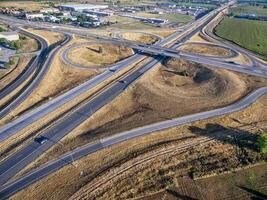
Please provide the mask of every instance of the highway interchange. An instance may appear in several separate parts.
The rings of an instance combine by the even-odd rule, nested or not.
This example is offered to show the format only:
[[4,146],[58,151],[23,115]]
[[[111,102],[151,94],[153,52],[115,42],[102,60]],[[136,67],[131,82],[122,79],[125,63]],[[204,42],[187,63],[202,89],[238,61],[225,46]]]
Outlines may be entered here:
[[[19,92],[15,97],[10,104],[0,110],[0,117],[4,116],[11,110],[25,100],[28,95],[33,91],[40,82],[46,73],[56,52],[71,40],[71,34],[76,34],[85,37],[93,37],[100,40],[117,44],[126,44],[140,52],[113,66],[109,66],[107,70],[92,79],[46,103],[26,114],[16,119],[0,128],[0,141],[3,141],[14,135],[19,131],[63,105],[106,80],[129,65],[141,59],[146,58],[150,55],[146,63],[121,77],[119,81],[111,83],[99,93],[77,107],[74,112],[64,116],[64,120],[61,120],[42,132],[42,135],[48,139],[47,143],[41,144],[34,141],[20,150],[10,156],[0,163],[0,199],[5,199],[20,190],[48,175],[73,161],[91,153],[102,149],[106,147],[129,139],[156,131],[191,122],[238,111],[250,105],[267,92],[267,88],[260,88],[238,102],[226,107],[210,111],[199,113],[138,128],[103,139],[94,143],[88,144],[40,167],[19,178],[6,183],[9,180],[16,174],[23,169],[46,151],[72,130],[84,121],[99,109],[107,104],[145,73],[158,64],[167,57],[181,58],[187,60],[208,65],[212,67],[222,68],[239,72],[267,78],[266,66],[258,60],[255,61],[254,55],[234,45],[222,44],[234,52],[238,52],[245,53],[252,61],[253,67],[222,61],[218,58],[215,58],[177,51],[176,48],[187,41],[196,33],[200,31],[220,12],[225,9],[225,6],[213,11],[199,20],[185,27],[184,32],[177,32],[151,46],[125,40],[118,38],[100,38],[102,37],[74,30],[67,31],[64,27],[58,31],[65,34],[66,38],[60,45],[56,45],[49,51],[47,51],[47,43],[41,38],[35,35],[29,35],[39,41],[41,45],[41,52],[27,69],[31,68],[24,73],[13,83],[6,87],[0,94],[2,99],[24,81],[35,71],[35,75],[30,83],[24,88],[24,92]],[[13,25],[23,26],[25,22],[18,20]],[[28,23],[25,25],[39,28],[35,23]],[[201,33],[212,40],[212,34]],[[170,48],[163,47],[168,44],[172,44]],[[40,28],[48,29],[48,24]],[[13,22],[15,19],[8,19]],[[223,43],[220,40],[218,44]]]

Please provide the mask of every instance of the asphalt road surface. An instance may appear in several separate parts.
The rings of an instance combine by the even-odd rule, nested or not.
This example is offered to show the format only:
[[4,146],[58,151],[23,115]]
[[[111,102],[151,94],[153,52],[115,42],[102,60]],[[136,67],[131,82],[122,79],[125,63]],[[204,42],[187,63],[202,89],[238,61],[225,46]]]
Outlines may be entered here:
[[[0,128],[0,141],[2,141],[13,135],[35,121],[39,119],[60,106],[63,105],[79,95],[89,89],[95,86],[100,83],[114,74],[115,73],[111,71],[107,71],[102,74],[98,76],[93,79],[88,81],[80,86],[77,87],[47,103],[25,115],[19,118]],[[177,32],[158,42],[157,46],[163,45],[173,40],[182,34],[184,35],[180,40],[173,48],[174,50],[181,43],[183,43],[192,36],[204,26],[208,23],[217,12],[218,11],[213,11],[207,15],[209,16],[204,16],[203,19],[196,21],[197,25],[190,24],[184,27],[187,29],[183,32]],[[135,55],[127,59],[126,63],[121,63],[121,65],[115,66],[111,68],[118,71],[124,67],[136,61],[143,57],[140,55]],[[15,24],[16,22],[29,25],[29,24],[22,20],[12,19],[0,15],[3,18],[11,23]],[[75,33],[81,36],[86,36],[87,34],[82,33],[78,31],[71,31],[71,33]],[[33,26],[40,27],[34,23],[33,22]],[[113,41],[113,39],[110,40]]]
[[[53,145],[66,134],[87,118],[93,113],[101,107],[106,104],[114,98],[126,88],[130,84],[139,78],[144,73],[150,69],[162,60],[164,56],[157,56],[152,61],[141,69],[135,71],[122,80],[115,83],[105,91],[81,107],[75,112],[68,116],[63,123],[56,124],[42,135],[48,139],[47,143],[41,144],[34,141],[28,146],[16,153],[0,164],[0,177],[1,183],[3,183],[19,171]],[[157,130],[158,126],[159,130],[170,127],[180,125],[178,124],[183,122],[169,120],[156,125],[156,126],[152,125],[137,129],[135,133],[131,132],[132,131],[101,140],[100,144],[96,142],[95,146],[91,147],[91,152],[102,148],[137,136]],[[234,111],[245,107],[253,102],[254,99],[266,93],[266,88],[261,88],[246,98],[240,101],[238,105],[234,104],[230,106],[223,108],[216,113],[216,110],[212,111],[214,113],[199,113],[191,117],[191,120],[199,120],[225,113]],[[16,188],[22,187],[17,185],[7,193],[0,193],[1,196],[10,195],[10,192],[16,191]],[[192,33],[193,36],[194,30],[184,37],[182,41],[186,41]],[[8,186],[13,187],[12,184],[7,184],[1,192],[8,190]],[[35,180],[32,178],[23,183],[26,185]],[[52,170],[58,169],[58,164],[52,167]],[[184,120],[186,124],[189,119],[179,119]],[[40,178],[45,175],[39,175],[35,177]],[[196,29],[202,28],[201,26]],[[228,112],[227,109],[231,109]],[[144,130],[142,134],[142,130]]]
[[[34,141],[30,144],[6,159],[0,163],[0,184],[4,184],[8,180],[26,166],[41,155],[41,154],[52,146],[63,137],[85,120],[92,114],[100,108],[111,101],[113,99],[119,94],[129,85],[136,80],[143,74],[157,64],[163,60],[164,56],[157,56],[148,64],[144,66],[139,70],[134,71],[125,78],[119,82],[115,83],[105,91],[81,107],[76,111],[64,118],[64,120],[52,127],[46,130],[41,135],[49,140],[47,142],[41,145]],[[203,21],[202,24],[189,29],[190,31],[186,30],[184,36],[179,40],[183,42],[188,39],[198,31],[209,22],[216,13],[213,13]],[[168,42],[174,35],[177,37],[175,33],[164,42]],[[172,48],[176,48],[179,42],[172,46]]]
[[189,123],[200,120],[206,119],[217,116],[228,114],[242,110],[250,105],[263,95],[267,93],[267,87],[259,89],[248,95],[248,96],[236,103],[226,107],[213,110],[190,115],[166,121],[153,124],[138,128],[108,137],[92,143],[87,144],[80,148],[66,154],[55,160],[51,161],[36,169],[31,171],[20,178],[14,180],[2,187],[0,187],[0,199],[5,199],[12,195],[31,184],[54,172],[68,164],[73,164],[73,161],[80,159],[82,157],[110,146],[139,136],[141,136],[157,131]]
[[[4,98],[21,85],[33,72],[36,68],[38,58],[35,58],[33,62],[13,81],[9,84],[4,87],[4,88],[0,90],[0,99],[2,99]],[[40,50],[42,51],[48,47],[48,45],[46,41],[42,38],[36,35],[26,32],[22,31],[22,33],[38,41],[40,45]]]
[[[42,48],[43,48],[40,54],[34,60],[26,70],[27,71],[17,78],[12,84],[8,85],[7,90],[2,91],[2,93],[0,90],[0,95],[2,98],[18,88],[23,82],[33,74],[33,75],[29,81],[10,99],[3,105],[1,106],[0,113],[0,118],[2,118],[8,114],[8,113],[14,109],[28,97],[34,90],[39,84],[44,77],[49,68],[50,65],[55,55],[55,54],[61,47],[63,45],[70,41],[71,37],[70,35],[66,35],[66,39],[55,46],[53,49],[52,46],[48,47],[46,41],[44,44],[44,40],[39,38],[40,37],[36,36],[42,44]],[[24,31],[24,34],[32,35],[34,38],[33,34],[28,33]]]

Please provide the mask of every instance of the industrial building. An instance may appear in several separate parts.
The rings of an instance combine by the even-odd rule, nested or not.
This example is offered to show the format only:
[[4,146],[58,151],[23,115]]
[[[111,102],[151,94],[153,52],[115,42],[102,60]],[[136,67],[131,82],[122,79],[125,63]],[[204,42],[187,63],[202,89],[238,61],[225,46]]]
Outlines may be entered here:
[[27,12],[26,17],[27,20],[38,19],[43,19],[44,17],[45,16],[41,13],[28,13]]
[[17,32],[0,32],[0,38],[3,38],[9,41],[12,41],[19,40],[19,36]]
[[84,4],[70,4],[66,5],[61,5],[57,7],[61,10],[72,11],[76,11],[91,10],[95,10],[104,9],[108,8],[108,5],[100,5]]
[[153,18],[147,18],[138,16],[128,15],[123,14],[119,16],[126,17],[136,19],[146,23],[159,24],[164,24],[168,22],[168,21],[167,19]]
[[96,15],[98,17],[102,17],[111,16],[114,14],[110,12],[97,11],[91,10],[85,10],[82,12],[92,15]]

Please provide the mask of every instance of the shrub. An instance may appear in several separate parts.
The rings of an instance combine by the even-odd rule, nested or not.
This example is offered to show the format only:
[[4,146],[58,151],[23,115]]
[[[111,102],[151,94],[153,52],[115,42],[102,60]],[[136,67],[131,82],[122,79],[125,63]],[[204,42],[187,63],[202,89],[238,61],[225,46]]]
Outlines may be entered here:
[[1,27],[0,28],[0,32],[4,32],[7,31],[5,28]]
[[263,134],[262,134],[258,136],[256,144],[258,148],[261,153],[266,154],[267,152],[267,134],[265,133]]
[[20,35],[19,38],[21,40],[26,40],[27,39],[26,36],[22,35]]

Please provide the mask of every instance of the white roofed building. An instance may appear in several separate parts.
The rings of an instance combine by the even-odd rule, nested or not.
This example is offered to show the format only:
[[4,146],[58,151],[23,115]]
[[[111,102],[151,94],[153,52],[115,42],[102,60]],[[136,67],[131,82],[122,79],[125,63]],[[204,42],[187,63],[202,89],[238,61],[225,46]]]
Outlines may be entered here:
[[41,19],[45,16],[41,13],[27,13],[26,15],[26,19],[30,20],[33,19],[39,19],[40,18]]
[[9,41],[12,41],[19,40],[19,36],[17,32],[0,32],[0,38],[3,38]]

